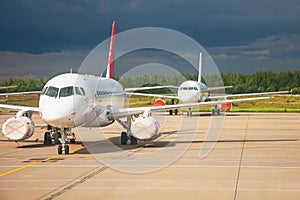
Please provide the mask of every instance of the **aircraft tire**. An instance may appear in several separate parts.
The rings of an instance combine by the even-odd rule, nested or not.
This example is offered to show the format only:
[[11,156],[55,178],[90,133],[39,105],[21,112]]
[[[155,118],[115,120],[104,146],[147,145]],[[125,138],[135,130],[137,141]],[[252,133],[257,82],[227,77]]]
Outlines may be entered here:
[[126,132],[122,132],[121,135],[121,145],[126,145],[128,140],[127,133]]
[[69,146],[67,145],[65,145],[65,154],[69,154]]
[[50,132],[45,132],[44,137],[44,145],[51,145],[52,141],[51,142],[51,137]]
[[215,109],[212,109],[212,114],[214,117],[215,113]]
[[62,153],[62,145],[59,145],[58,148],[58,154],[61,155]]
[[61,134],[62,133],[58,132],[54,134],[54,143],[56,144],[60,144],[59,138],[61,138]]

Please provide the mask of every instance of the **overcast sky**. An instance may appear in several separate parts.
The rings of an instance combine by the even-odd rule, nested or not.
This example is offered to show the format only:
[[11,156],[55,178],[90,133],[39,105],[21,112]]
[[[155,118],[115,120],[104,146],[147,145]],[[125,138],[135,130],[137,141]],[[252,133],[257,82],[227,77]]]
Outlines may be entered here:
[[112,20],[117,20],[117,33],[134,28],[143,27],[160,27],[172,29],[188,35],[202,45],[213,58],[221,72],[226,73],[232,72],[239,73],[253,73],[259,70],[272,70],[276,72],[290,70],[300,70],[300,1],[296,0],[204,0],[131,0],[125,1],[96,0],[0,0],[0,79],[9,76],[21,76],[32,74],[38,77],[50,77],[67,71],[71,68],[76,70],[80,65],[88,52],[110,35]]

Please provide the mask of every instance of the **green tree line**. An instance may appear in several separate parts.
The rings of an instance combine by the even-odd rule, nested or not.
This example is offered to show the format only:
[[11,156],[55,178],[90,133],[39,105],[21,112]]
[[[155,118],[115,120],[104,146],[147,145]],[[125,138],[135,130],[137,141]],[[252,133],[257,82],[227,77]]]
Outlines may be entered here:
[[[226,93],[234,93],[232,94],[244,93],[259,92],[272,91],[291,90],[295,94],[300,94],[300,71],[289,71],[276,73],[272,71],[259,71],[253,74],[237,74],[235,73],[221,74],[221,76],[213,75],[204,75],[201,80],[210,87],[222,86],[224,82],[224,86],[233,86],[233,88],[228,89]],[[123,86],[127,88],[134,87],[161,85],[170,85],[179,86],[184,80],[198,80],[197,74],[186,74],[164,75],[157,74],[149,76],[146,75],[142,76],[121,77],[117,78]],[[35,91],[41,90],[47,81],[46,79],[38,79],[10,78],[1,82],[0,86],[9,86],[16,85],[16,88],[2,90],[1,92],[12,92]],[[170,90],[162,89],[163,90],[147,91],[151,93],[168,93]]]
[[10,78],[1,82],[0,86],[16,86],[15,88],[5,89],[1,90],[1,92],[18,92],[35,91],[40,91],[46,83],[49,80],[43,79],[37,79],[15,78]]
[[[281,91],[292,90],[292,94],[300,94],[300,71],[291,71],[281,72],[277,73],[272,71],[259,71],[253,74],[240,74],[232,73],[217,75],[204,75],[202,78],[202,82],[206,83],[208,87],[227,86],[233,86],[233,88],[227,89],[227,93],[237,94],[242,93],[262,92]],[[156,85],[170,85],[179,86],[183,81],[187,80],[191,80],[198,81],[198,74],[178,74],[166,76],[167,75],[138,76],[122,77],[118,79],[125,87],[136,87]],[[166,90],[158,90],[161,91],[155,93],[166,93]]]
[[229,90],[233,93],[237,93],[262,92],[266,91],[268,92],[273,91],[277,91],[292,90],[293,93],[298,94],[300,93],[300,71],[289,71],[276,73],[272,71],[259,71],[254,74],[236,74],[232,73],[226,74],[222,74],[223,79],[224,81],[224,85],[230,85],[235,86]]

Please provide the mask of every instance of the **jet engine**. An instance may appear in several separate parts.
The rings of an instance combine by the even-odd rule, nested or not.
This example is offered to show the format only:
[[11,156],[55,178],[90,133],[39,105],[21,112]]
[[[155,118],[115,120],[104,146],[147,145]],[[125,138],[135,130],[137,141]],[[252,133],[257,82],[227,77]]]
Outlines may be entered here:
[[164,100],[162,99],[156,99],[154,102],[154,106],[165,106],[166,104]]
[[19,141],[24,140],[31,137],[33,135],[34,131],[34,125],[33,121],[29,118],[25,116],[21,116],[19,117],[12,117],[7,120],[3,125],[2,128],[2,132],[7,138],[12,140]]
[[228,102],[221,105],[221,110],[225,112],[226,112],[230,111],[232,107],[232,103]]
[[158,137],[159,135],[159,130],[160,126],[158,122],[155,118],[151,116],[146,116],[148,117],[139,117],[132,123],[131,130],[132,136],[140,140],[146,140],[144,141],[151,140],[152,140]]

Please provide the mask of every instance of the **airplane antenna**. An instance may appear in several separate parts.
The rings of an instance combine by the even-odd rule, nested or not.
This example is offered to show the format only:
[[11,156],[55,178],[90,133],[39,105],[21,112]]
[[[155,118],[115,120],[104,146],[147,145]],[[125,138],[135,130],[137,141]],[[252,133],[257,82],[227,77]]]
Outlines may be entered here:
[[70,74],[72,74],[72,68],[70,68]]
[[202,52],[200,52],[199,57],[199,61],[198,76],[198,82],[201,82],[201,78],[202,66]]

